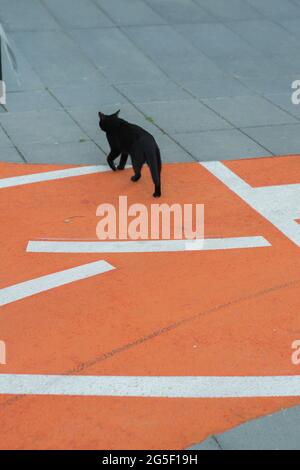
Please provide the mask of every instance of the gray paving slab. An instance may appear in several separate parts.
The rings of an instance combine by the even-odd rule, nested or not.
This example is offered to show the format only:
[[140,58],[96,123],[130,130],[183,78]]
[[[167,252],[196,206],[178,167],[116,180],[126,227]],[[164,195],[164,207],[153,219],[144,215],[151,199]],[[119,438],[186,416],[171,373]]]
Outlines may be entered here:
[[28,163],[68,164],[79,164],[83,165],[92,164],[106,164],[106,159],[104,154],[93,142],[87,141],[80,142],[71,142],[55,144],[40,144],[36,143],[30,144],[19,144],[18,147]]
[[18,68],[17,73],[14,71],[6,54],[3,50],[2,63],[3,76],[6,84],[6,90],[9,91],[34,90],[42,90],[44,86],[39,76],[33,69],[31,64],[27,60],[24,55],[16,45],[10,34],[9,36],[9,40],[12,47],[18,64]]
[[277,94],[284,93],[288,93],[291,89],[291,85],[295,78],[292,74],[290,77],[276,76],[271,79],[268,77],[244,77],[240,79],[241,84],[242,83],[251,90],[256,93],[262,95]]
[[291,76],[291,70],[286,70],[278,58],[277,59],[273,56],[269,55],[266,57],[251,57],[229,58],[216,58],[214,62],[220,70],[224,73],[237,78],[250,77],[261,77],[273,79],[273,77]]
[[140,103],[160,101],[167,101],[184,100],[193,99],[191,95],[184,91],[182,87],[179,86],[170,80],[163,81],[157,81],[147,82],[135,84],[136,83],[128,84],[120,84],[116,86],[128,99],[134,103]]
[[286,18],[291,18],[300,17],[300,9],[297,5],[293,0],[247,0],[248,4],[255,8],[258,12],[267,17],[276,20]]
[[254,95],[254,92],[244,85],[238,80],[232,77],[224,76],[214,77],[205,79],[201,79],[196,81],[186,81],[182,82],[182,86],[186,89],[190,91],[192,94],[200,99],[205,98],[230,97],[235,96]]
[[186,100],[180,101],[165,102],[149,103],[144,103],[139,105],[143,112],[163,129],[170,133],[193,132],[214,129],[224,129],[232,127],[227,122],[202,104],[196,101]]
[[28,91],[8,92],[6,101],[6,109],[10,112],[39,111],[48,110],[60,110],[62,109],[60,105],[51,95],[47,90],[36,90],[34,91]]
[[59,24],[64,28],[83,28],[106,27],[114,26],[111,20],[90,0],[44,0],[44,2]]
[[237,127],[257,126],[261,126],[273,124],[286,124],[296,122],[296,119],[263,98],[259,96],[237,96],[235,97],[228,97],[213,99],[204,99],[203,101],[210,107]]
[[300,450],[300,407],[298,406],[255,420],[252,420],[242,425],[222,434],[218,434],[216,437],[220,445],[223,450]]
[[1,0],[0,5],[0,15],[1,21],[5,29],[9,31],[26,30],[36,30],[59,29],[59,26],[51,14],[47,10],[42,3],[42,2],[34,0]]
[[87,137],[81,130],[65,112],[61,111],[34,111],[19,113],[20,112],[0,113],[0,122],[2,126],[16,145],[21,144],[39,142],[52,143],[78,141],[83,138]]
[[51,88],[52,93],[64,107],[85,106],[92,106],[97,105],[100,111],[102,105],[114,104],[118,106],[127,101],[126,98],[110,85],[103,85],[99,80],[87,80],[83,86],[67,86],[55,88]]
[[291,96],[291,92],[287,93],[269,94],[268,93],[265,97],[276,105],[288,112],[298,119],[300,119],[300,104],[297,105],[292,103]]
[[0,161],[10,162],[15,163],[25,163],[19,152],[17,151],[15,147],[6,147],[4,148],[0,147]]
[[205,23],[207,24],[202,24],[200,29],[198,24],[193,24],[187,25],[181,24],[175,26],[176,30],[196,48],[211,58],[225,57],[232,58],[247,57],[251,56],[255,57],[262,56],[262,53],[250,45],[227,27],[225,24],[219,23]]
[[234,22],[227,23],[231,30],[238,34],[243,39],[248,42],[251,46],[264,53],[269,54],[289,54],[292,52],[296,54],[299,49],[298,42],[294,36],[275,23],[267,19],[263,19],[259,20]]
[[259,145],[250,138],[245,135],[237,129],[230,129],[228,130],[217,130],[205,132],[176,134],[174,138],[198,160],[201,161],[228,160],[246,158],[250,158],[265,156],[270,156],[271,152]]
[[[279,20],[282,27],[289,31],[291,33],[299,38],[300,36],[300,18],[292,18],[294,19],[290,19],[286,20],[282,19]],[[300,1],[299,3],[299,8],[300,6]]]
[[124,2],[124,0],[96,0],[98,5],[100,6],[103,11],[107,13],[114,23],[118,25],[149,25],[162,24],[166,21],[151,8],[151,2],[149,7],[144,1],[140,0],[132,0],[128,2]]
[[219,445],[215,437],[213,436],[210,437],[198,444],[196,444],[190,447],[189,450],[206,451],[218,451],[222,450]]
[[13,146],[13,144],[9,137],[7,135],[5,131],[1,128],[0,129],[0,148],[14,147]]
[[262,145],[266,147],[275,155],[296,154],[300,154],[300,124],[296,124],[292,125],[270,126],[250,128],[244,129],[250,137],[254,139]]
[[169,23],[198,23],[210,21],[214,21],[213,16],[204,9],[191,0],[186,0],[183,2],[180,0],[146,0],[149,6],[155,11],[163,18]]
[[[176,162],[191,162],[196,160],[180,146],[175,142],[168,136],[164,134],[158,134],[155,136],[158,144],[160,148],[161,153],[162,161],[166,163],[167,162],[171,163]],[[174,140],[178,140],[176,137],[176,135]]]
[[251,7],[247,1],[243,0],[195,0],[196,3],[211,13],[216,19],[225,21],[228,20],[247,20],[259,18],[260,16],[259,12],[255,9]]
[[300,58],[299,54],[287,53],[285,54],[274,54],[273,59],[274,60],[278,63],[282,71],[281,76],[286,76],[290,77],[293,76],[295,80],[300,73]]
[[119,29],[111,28],[108,35],[107,29],[72,30],[71,34],[77,44],[104,75],[113,83],[143,82],[145,80],[152,80],[164,78],[164,75]]
[[12,33],[12,36],[18,46],[34,69],[38,71],[38,74],[45,86],[55,86],[70,85],[76,83],[84,83],[85,80],[98,77],[101,75],[80,50],[78,46],[62,31],[39,31],[27,32],[20,32]]

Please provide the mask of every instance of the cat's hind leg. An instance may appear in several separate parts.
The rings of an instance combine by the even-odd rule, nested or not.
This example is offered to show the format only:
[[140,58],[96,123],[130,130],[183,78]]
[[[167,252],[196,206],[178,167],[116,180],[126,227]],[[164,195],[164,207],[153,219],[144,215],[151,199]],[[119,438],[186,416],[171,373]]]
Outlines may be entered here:
[[120,161],[117,167],[118,170],[122,170],[124,169],[127,162],[128,156],[128,154],[123,153],[122,152]]

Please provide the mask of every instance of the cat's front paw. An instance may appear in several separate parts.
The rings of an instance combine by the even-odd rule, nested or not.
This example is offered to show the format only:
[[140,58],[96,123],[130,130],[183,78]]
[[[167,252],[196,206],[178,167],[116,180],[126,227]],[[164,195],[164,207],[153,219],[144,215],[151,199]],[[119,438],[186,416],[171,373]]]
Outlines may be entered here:
[[157,198],[160,197],[161,197],[161,192],[160,191],[156,191],[153,193],[153,197]]
[[117,167],[117,170],[124,170],[125,166],[119,164]]
[[141,178],[141,175],[135,175],[131,177],[131,181],[136,182]]

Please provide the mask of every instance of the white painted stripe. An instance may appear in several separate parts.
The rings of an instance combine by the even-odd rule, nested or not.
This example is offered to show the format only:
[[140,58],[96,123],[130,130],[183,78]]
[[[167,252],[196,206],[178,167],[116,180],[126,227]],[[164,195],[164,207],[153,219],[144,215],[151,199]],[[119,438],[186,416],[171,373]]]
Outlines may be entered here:
[[5,188],[22,185],[53,180],[66,178],[70,177],[86,175],[90,174],[110,171],[109,167],[104,165],[98,165],[96,166],[85,166],[52,171],[12,177],[4,178],[0,179],[0,189]]
[[200,240],[159,240],[155,241],[151,240],[135,241],[87,241],[29,241],[27,247],[27,252],[68,253],[118,253],[153,252],[199,251],[246,248],[263,247],[270,246],[270,243],[263,237],[257,235],[252,237],[221,238]]
[[105,261],[101,260],[101,261],[94,262],[47,275],[7,287],[0,289],[0,306],[2,306],[10,303],[48,290],[76,281],[91,277],[115,269],[114,267]]
[[50,395],[95,396],[152,397],[181,398],[213,398],[268,397],[300,396],[300,376],[228,376],[224,377],[206,376],[201,377],[197,376],[115,376],[80,376],[0,374],[0,394]]
[[264,217],[294,243],[300,248],[300,226],[296,221],[300,216],[300,184],[293,184],[279,185],[260,187],[252,187],[221,162],[201,162],[200,164],[226,185],[230,189],[242,199],[251,207]]

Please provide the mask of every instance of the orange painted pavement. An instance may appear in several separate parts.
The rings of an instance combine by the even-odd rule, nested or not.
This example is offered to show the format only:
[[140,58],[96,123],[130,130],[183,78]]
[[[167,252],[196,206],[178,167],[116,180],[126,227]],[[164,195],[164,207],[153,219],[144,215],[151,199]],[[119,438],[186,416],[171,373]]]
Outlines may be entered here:
[[[28,240],[49,239],[96,240],[96,207],[103,202],[117,205],[119,195],[128,195],[128,203],[140,202],[149,205],[154,201],[149,173],[145,168],[142,180],[134,185],[130,180],[131,170],[94,174],[0,189],[0,288],[83,264],[103,259],[117,268],[113,271],[53,289],[2,307],[0,318],[0,338],[7,344],[7,365],[0,365],[0,373],[96,375],[177,375],[181,376],[200,375],[299,375],[300,368],[291,363],[291,343],[300,337],[300,269],[299,248],[198,163],[163,165],[163,195],[159,203],[205,203],[205,238],[263,236],[271,243],[272,247],[197,252],[159,253],[74,254],[26,253]],[[300,403],[300,398],[238,398],[206,399],[40,396],[0,395],[0,449],[84,449],[182,449],[204,439],[210,434],[220,432],[253,418]],[[296,156],[227,162],[227,166],[252,186],[300,183],[300,158]],[[64,168],[59,166],[2,164],[0,168],[0,178]]]

